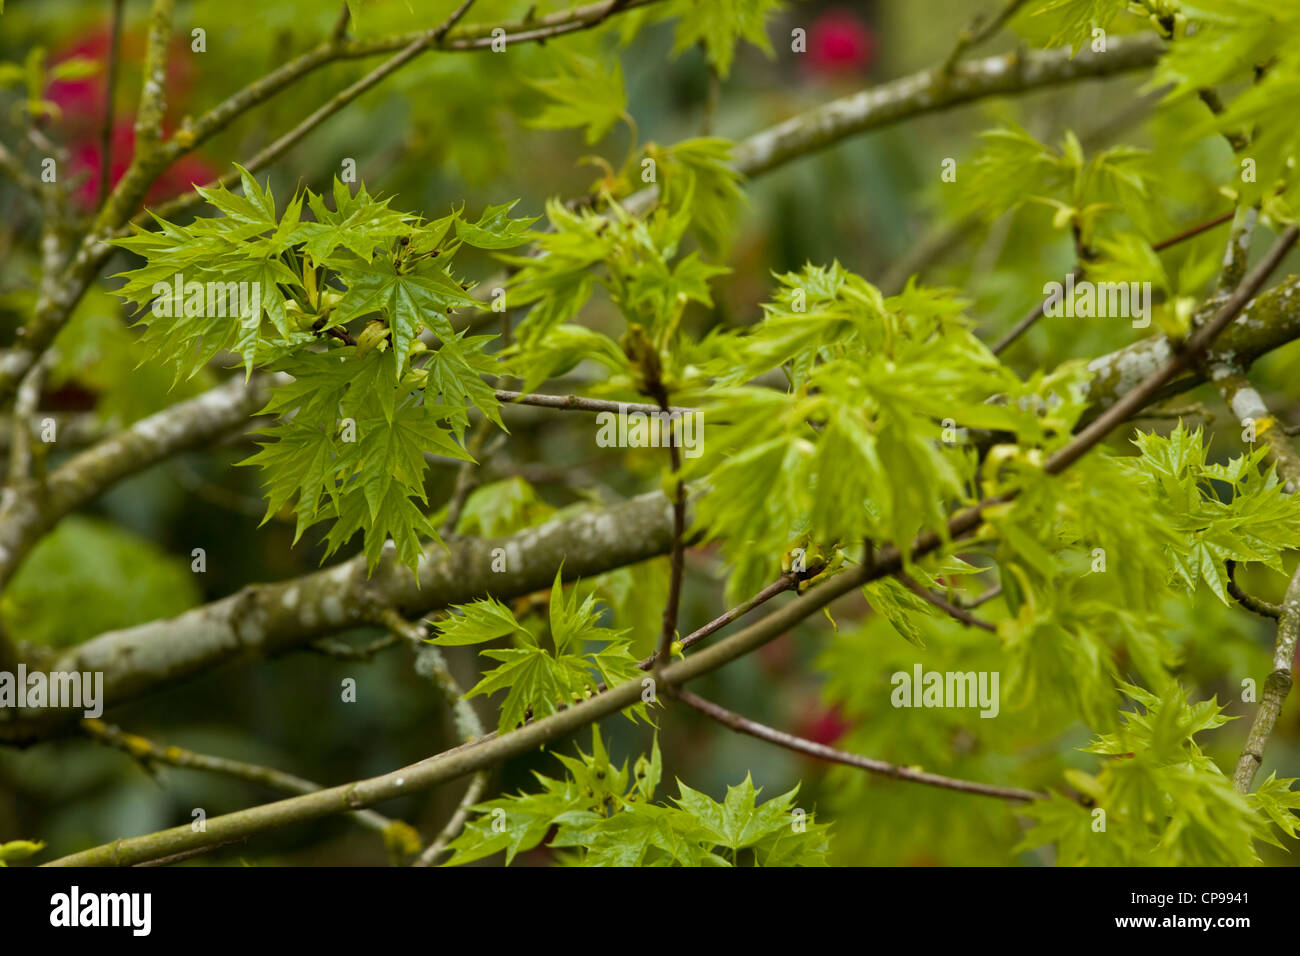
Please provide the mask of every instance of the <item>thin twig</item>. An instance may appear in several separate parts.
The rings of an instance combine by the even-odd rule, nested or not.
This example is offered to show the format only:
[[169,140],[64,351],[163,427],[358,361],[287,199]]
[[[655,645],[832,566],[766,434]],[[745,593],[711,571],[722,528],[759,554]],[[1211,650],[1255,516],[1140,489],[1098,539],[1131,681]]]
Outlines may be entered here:
[[464,0],[461,4],[440,26],[435,29],[433,41],[435,45],[440,44],[449,32],[463,17],[476,0]]
[[1236,562],[1228,559],[1225,563],[1227,579],[1227,592],[1242,606],[1256,614],[1275,620],[1280,618],[1282,613],[1281,607],[1259,599],[1245,592],[1235,581]]
[[[268,767],[199,753],[173,745],[162,746],[142,736],[125,732],[120,728],[97,719],[82,719],[81,726],[84,732],[98,742],[126,753],[144,764],[159,763],[181,768],[211,772],[295,794],[311,793],[323,789],[314,782]],[[374,811],[362,809],[350,814],[356,821],[373,830],[385,832],[397,822]]]
[[[991,350],[994,355],[998,355],[1013,343],[1026,331],[1036,323],[1044,314],[1048,299],[1044,298],[993,345]],[[1234,218],[1234,212],[1228,212],[1155,243],[1151,247],[1153,251],[1159,252],[1196,236]],[[1077,280],[1084,274],[1082,268],[1076,267],[1071,274],[1072,279]]]
[[120,47],[124,0],[112,0],[112,11],[108,55],[104,115],[101,128],[99,179],[95,209],[102,208],[110,187],[112,149],[116,91],[120,62]]
[[1048,798],[1047,794],[1015,788],[1003,787],[948,777],[861,756],[843,751],[775,729],[728,710],[687,690],[676,688],[670,690],[672,697],[737,732],[743,733],[799,753],[889,777],[944,789],[1020,802],[1030,802]]
[[486,771],[481,771],[473,776],[470,783],[452,816],[435,838],[411,865],[415,867],[428,867],[433,865],[463,828],[473,807],[479,800],[486,786],[489,775]]
[[924,600],[947,614],[955,620],[967,626],[973,626],[992,633],[998,632],[996,626],[975,616],[965,609],[953,604],[922,585],[906,573],[900,572],[897,576],[898,580]]
[[940,72],[944,75],[949,74],[959,59],[968,52],[996,34],[1009,19],[1025,4],[1026,0],[1010,0],[991,17],[982,14],[978,16],[966,27],[960,31],[958,41],[943,64]]
[[[676,635],[682,587],[684,578],[685,526],[686,492],[681,476],[681,453],[671,428],[669,428],[669,451],[672,479],[675,485],[672,502],[673,514],[673,534],[670,561],[670,573],[669,590],[663,613],[662,629],[653,666],[657,682],[660,675],[660,666],[671,659],[671,647]],[[668,392],[657,372],[651,386],[663,414],[671,414]]]
[[968,610],[976,608],[994,599],[1002,594],[1003,586],[999,584],[990,588],[970,601],[962,602],[960,606]]
[[[683,652],[777,595],[795,587],[798,582],[794,575],[786,574],[764,588],[751,598],[714,619],[680,640]],[[638,669],[645,671],[652,668],[657,658],[657,652],[646,657],[637,664]],[[604,688],[603,683],[598,690]]]
[[1233,219],[1235,212],[1229,211],[1155,243],[1151,247],[1153,251],[1159,252],[1203,233]]
[[337,20],[330,34],[331,39],[335,41],[342,41],[346,36],[351,17],[351,11],[348,4],[344,2],[341,7]]
[[589,398],[573,395],[560,395],[528,393],[506,390],[495,390],[494,394],[498,401],[507,404],[515,404],[558,409],[595,412],[634,413],[657,416],[665,411],[674,416],[696,413],[696,409],[678,406],[669,406],[666,410],[662,405],[641,403],[613,401]]

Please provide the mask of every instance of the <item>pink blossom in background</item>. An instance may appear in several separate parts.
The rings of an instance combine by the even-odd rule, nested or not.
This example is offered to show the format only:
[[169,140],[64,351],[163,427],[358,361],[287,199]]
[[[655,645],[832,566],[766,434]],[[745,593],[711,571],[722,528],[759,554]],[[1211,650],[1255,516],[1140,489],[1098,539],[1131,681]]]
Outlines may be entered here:
[[[57,132],[69,149],[72,176],[87,174],[75,195],[89,209],[98,195],[102,143],[100,131],[103,119],[108,78],[106,67],[88,78],[52,82],[45,95],[62,110]],[[128,167],[134,144],[134,108],[138,94],[128,83],[128,74],[138,69],[139,54],[143,52],[144,37],[124,34],[121,39],[118,107],[111,136],[110,186],[116,185]],[[159,175],[146,197],[145,204],[154,204],[188,190],[195,183],[203,185],[218,177],[215,168],[196,155],[188,153]],[[191,65],[187,45],[179,41],[169,62],[166,93],[169,116],[183,114],[180,108],[191,85]],[[81,56],[106,65],[111,36],[107,29],[98,29],[52,53],[50,64]],[[173,129],[169,121],[164,132]]]
[[[106,77],[102,66],[99,72],[83,79],[55,81],[47,88],[46,97],[57,105],[62,111],[61,123],[68,127],[94,126],[100,122],[104,104]],[[100,29],[57,51],[50,58],[51,65],[79,57],[101,64],[106,64],[110,40],[109,30]]]
[[837,706],[822,708],[806,716],[801,722],[797,735],[826,746],[831,746],[851,729],[851,724]]
[[868,24],[858,15],[846,8],[835,8],[821,15],[812,24],[808,32],[807,62],[812,73],[821,76],[859,75],[867,72],[874,61],[876,52],[876,37]]

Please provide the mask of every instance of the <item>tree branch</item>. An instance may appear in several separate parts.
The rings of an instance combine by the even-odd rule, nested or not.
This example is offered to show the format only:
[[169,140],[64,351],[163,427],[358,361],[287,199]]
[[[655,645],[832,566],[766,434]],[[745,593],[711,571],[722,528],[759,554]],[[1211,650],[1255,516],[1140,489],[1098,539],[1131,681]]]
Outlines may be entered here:
[[112,140],[117,82],[120,62],[120,45],[124,0],[112,0],[112,8],[107,65],[104,114],[100,131],[100,154],[99,179],[95,204],[96,209],[102,208],[109,192],[112,168]]
[[1263,754],[1283,705],[1292,685],[1292,666],[1300,630],[1300,566],[1291,578],[1281,609],[1273,656],[1273,669],[1267,677],[1263,694],[1234,774],[1234,787],[1238,793],[1247,793],[1262,762]]
[[1243,590],[1235,581],[1236,562],[1232,560],[1226,560],[1225,565],[1227,577],[1227,592],[1242,606],[1256,614],[1276,620],[1281,616],[1282,608],[1254,597]]
[[[503,760],[531,751],[641,700],[641,680],[633,679],[564,710],[503,735],[491,735],[384,775],[208,819],[206,831],[196,833],[187,825],[131,839],[125,839],[60,858],[47,865],[76,866],[127,865],[211,845],[247,838],[291,823],[305,822],[338,813],[367,807],[495,766]],[[664,681],[674,686],[717,669],[785,633],[794,624],[861,584],[853,574],[831,579],[748,628],[685,659],[670,664],[663,669]],[[658,507],[664,508],[662,496],[658,496]]]
[[1221,361],[1209,369],[1209,376],[1237,421],[1245,428],[1251,428],[1256,439],[1265,443],[1265,462],[1275,465],[1289,492],[1300,488],[1300,459],[1290,438],[1280,427],[1260,395],[1241,368]]
[[73,457],[48,477],[43,501],[29,496],[15,496],[0,508],[0,587],[4,587],[40,537],[66,515],[87,504],[114,483],[180,451],[204,446],[244,423],[267,402],[271,385],[280,379],[273,375],[256,375],[248,385],[238,376],[221,386],[141,420]]
[[928,603],[944,612],[957,621],[967,626],[973,626],[992,633],[997,633],[996,626],[975,616],[966,609],[953,604],[924,586],[905,573],[901,572],[897,576],[900,582]]
[[1003,787],[943,776],[846,752],[775,729],[728,710],[689,691],[677,689],[668,691],[672,697],[736,732],[746,734],[795,752],[892,778],[950,790],[993,797],[1018,802],[1029,802],[1047,798],[1048,794],[1008,787]]
[[945,82],[940,82],[941,67],[927,70],[838,99],[773,127],[739,143],[733,153],[733,167],[750,178],[806,154],[834,145],[846,138],[909,118],[992,96],[1022,93],[1083,79],[1105,77],[1153,66],[1165,47],[1159,36],[1148,34],[1110,38],[1104,55],[1083,51],[1072,58],[1069,50],[1006,54],[957,64]]
[[[559,395],[517,392],[497,389],[494,394],[498,401],[507,404],[515,404],[566,410],[620,413],[638,413],[648,415],[658,415],[665,409],[657,404],[613,401],[589,398],[575,395]],[[674,415],[695,414],[695,409],[678,406],[668,406],[667,411]]]
[[[232,660],[283,653],[340,630],[369,623],[376,607],[390,606],[409,616],[473,600],[489,593],[503,600],[549,587],[562,561],[566,580],[595,575],[667,553],[671,546],[671,506],[658,490],[613,506],[565,517],[500,538],[468,538],[426,546],[417,579],[388,553],[368,579],[363,555],[330,568],[279,583],[250,585],[230,596],[173,617],[103,634],[68,650],[50,665],[55,670],[104,672],[104,705],[112,706]],[[50,708],[22,711],[0,708],[0,740],[27,741],[56,732],[80,712]],[[509,569],[500,573],[491,570],[497,548]]]
[[[124,732],[120,728],[97,719],[83,719],[81,729],[97,742],[127,754],[143,764],[158,763],[219,774],[295,794],[318,792],[322,788],[313,782],[272,768],[199,753],[173,745],[163,746],[141,736]],[[386,835],[393,826],[410,826],[370,810],[363,810],[350,814],[358,823]]]

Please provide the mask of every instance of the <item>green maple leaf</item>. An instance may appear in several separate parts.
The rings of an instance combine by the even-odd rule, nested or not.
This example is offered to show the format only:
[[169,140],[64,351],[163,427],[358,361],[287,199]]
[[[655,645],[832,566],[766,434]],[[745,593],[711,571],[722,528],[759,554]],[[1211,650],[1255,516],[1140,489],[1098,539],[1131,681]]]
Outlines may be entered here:
[[[543,646],[534,632],[520,624],[508,608],[491,598],[457,608],[458,613],[439,623],[439,635],[430,642],[447,645],[477,644],[515,634],[519,647],[483,650],[480,655],[501,664],[487,673],[465,696],[472,697],[507,690],[498,725],[502,731],[517,727],[530,713],[537,719],[593,694],[596,688],[595,670],[609,687],[639,675],[626,633],[598,626],[601,612],[592,593],[581,601],[576,587],[567,595],[562,585],[562,567],[554,577],[549,612],[550,635],[554,653]],[[644,703],[631,709],[632,715],[645,716]],[[602,642],[603,646],[586,654],[587,644]]]
[[388,208],[389,199],[375,200],[362,186],[354,197],[346,185],[336,179],[333,186],[334,209],[329,209],[320,195],[308,193],[307,199],[316,221],[301,224],[299,232],[306,240],[303,248],[315,263],[325,263],[341,246],[365,262],[370,262],[377,250],[387,248],[394,239],[414,234],[415,228],[404,213]]
[[608,72],[595,60],[563,52],[560,59],[565,69],[558,76],[529,82],[533,87],[547,96],[548,101],[540,114],[528,121],[529,125],[540,128],[558,129],[584,126],[586,142],[592,145],[601,139],[626,112],[626,97],[621,66],[616,60]]
[[729,76],[738,39],[745,39],[765,52],[770,57],[774,53],[766,32],[766,19],[782,7],[781,0],[676,0],[671,10],[679,19],[672,53],[677,55],[698,44],[704,44],[709,62],[723,80]]
[[446,646],[455,646],[479,643],[497,639],[516,632],[523,631],[531,636],[531,632],[518,621],[508,607],[490,596],[470,604],[458,606],[459,614],[452,614],[437,623],[438,636],[430,639],[430,643]]
[[508,213],[519,201],[515,201],[487,207],[477,223],[472,224],[456,218],[455,227],[457,237],[469,245],[483,249],[498,249],[511,248],[528,242],[535,238],[529,227],[537,221],[537,217],[514,219],[509,218]]
[[275,230],[278,223],[274,198],[269,185],[264,189],[258,186],[255,179],[242,167],[237,165],[241,175],[242,196],[232,192],[222,186],[212,189],[196,186],[196,191],[215,208],[236,222],[257,226],[262,230]]
[[477,307],[478,303],[453,279],[440,269],[432,269],[423,274],[399,274],[391,261],[380,260],[364,267],[343,270],[342,274],[349,290],[336,309],[334,323],[344,323],[359,316],[377,312],[383,312],[393,335],[393,348],[399,377],[412,343],[423,329],[429,328],[446,341],[456,336],[445,314],[449,308]]
[[742,784],[729,787],[723,803],[719,804],[706,795],[694,790],[678,781],[680,794],[676,801],[679,807],[692,815],[708,832],[717,844],[736,850],[752,846],[771,834],[791,827],[791,805],[799,787],[756,807],[757,794],[762,791],[754,787],[749,774]]
[[481,655],[503,663],[488,673],[465,696],[471,697],[493,693],[503,689],[508,691],[502,706],[498,729],[503,732],[522,725],[530,711],[535,718],[541,718],[556,712],[569,701],[570,688],[576,683],[586,681],[589,689],[594,689],[594,684],[578,659],[571,656],[553,657],[541,647],[529,646],[521,648],[483,650]]

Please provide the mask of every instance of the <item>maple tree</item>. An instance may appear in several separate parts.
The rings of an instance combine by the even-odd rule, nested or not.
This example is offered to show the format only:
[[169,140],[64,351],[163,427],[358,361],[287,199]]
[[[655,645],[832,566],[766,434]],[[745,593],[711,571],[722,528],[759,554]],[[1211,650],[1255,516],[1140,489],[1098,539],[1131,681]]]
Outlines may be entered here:
[[[766,0],[605,0],[580,6],[464,0],[417,10],[356,0],[308,20],[324,38],[206,108],[168,113],[169,70],[196,51],[171,0],[153,0],[145,29],[129,161],[114,174],[113,84],[89,209],[66,148],[59,84],[99,75],[93,57],[0,63],[0,86],[17,106],[0,147],[6,202],[27,204],[5,242],[24,249],[3,302],[19,319],[0,361],[0,392],[12,422],[0,523],[0,670],[101,673],[109,712],[240,658],[311,649],[354,662],[405,644],[451,714],[452,740],[420,762],[326,787],[275,769],[161,744],[69,707],[0,708],[0,741],[19,746],[79,734],[155,766],[207,769],[294,795],[64,854],[53,863],[126,865],[181,857],[340,813],[379,831],[392,861],[453,865],[549,850],[549,860],[571,865],[806,865],[914,860],[943,833],[956,834],[940,862],[1244,865],[1283,858],[1298,830],[1293,747],[1259,780],[1288,693],[1300,619],[1300,465],[1288,423],[1288,346],[1300,333],[1288,257],[1296,241],[1296,9],[1252,0],[1012,0],[973,20],[932,67],[814,107],[739,139],[706,131],[665,144],[642,139],[624,62],[661,30],[669,56],[698,56],[713,97],[753,54],[787,65],[808,51],[800,4]],[[745,259],[735,245],[756,179],[863,134],[994,97],[1004,104],[978,136],[949,135],[923,154],[935,234],[875,273],[844,256],[773,270],[739,322],[720,301]],[[506,109],[530,143],[574,131],[599,175],[580,196],[522,195],[504,174],[435,206],[413,208],[344,158],[324,181],[275,179],[295,148],[376,87],[415,74],[401,99],[453,118],[448,163],[481,165],[487,107]],[[261,526],[293,525],[285,549],[330,565],[200,600],[185,574],[134,536],[80,514],[120,482],[193,451],[211,455],[232,482],[257,479]],[[826,742],[756,721],[686,687],[783,639],[815,647],[799,661],[842,727]],[[760,768],[734,775],[719,800],[667,774],[684,712],[834,768],[817,789],[757,787]],[[205,182],[160,198],[152,191],[179,163],[233,143],[228,129],[346,61],[384,57],[247,155],[233,147]],[[1098,133],[1064,111],[1051,133],[1018,95],[1105,80],[1148,92],[1139,114]],[[576,480],[560,448],[595,442],[595,414],[633,413],[647,431],[605,454],[600,488],[543,489],[548,465]],[[432,836],[369,808],[471,778]],[[86,439],[50,402],[68,387],[97,395]],[[994,707],[950,700],[954,675],[996,675]],[[502,789],[492,771],[544,745],[549,769]],[[42,834],[0,833],[0,859],[45,861]],[[435,75],[456,84],[445,105],[420,101],[415,84]],[[641,747],[619,761],[609,743],[621,713]],[[703,423],[697,455],[673,429],[688,415]],[[851,49],[876,53],[876,39],[850,31]],[[983,57],[974,48],[1002,40],[1015,50]],[[712,588],[688,555],[712,561]],[[980,254],[948,256],[975,235]]]

